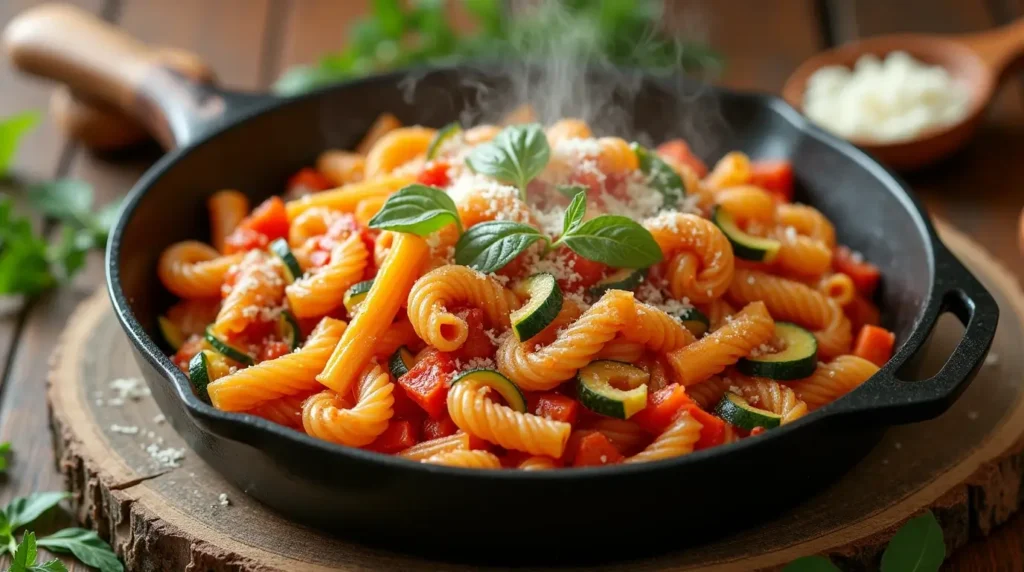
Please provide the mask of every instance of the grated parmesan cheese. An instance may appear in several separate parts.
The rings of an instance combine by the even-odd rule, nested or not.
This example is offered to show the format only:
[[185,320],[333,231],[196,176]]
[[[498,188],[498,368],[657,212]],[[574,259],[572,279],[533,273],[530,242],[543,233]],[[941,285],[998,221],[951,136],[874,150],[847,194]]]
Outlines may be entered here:
[[158,444],[153,443],[145,447],[145,451],[149,454],[151,458],[161,466],[166,467],[180,467],[180,461],[185,457],[185,450],[181,449],[169,448],[161,449]]
[[227,506],[231,503],[226,493],[221,493],[218,497],[218,502],[220,506]]
[[115,424],[111,424],[109,428],[110,432],[130,435],[134,435],[139,433],[139,427],[135,426],[124,426]]

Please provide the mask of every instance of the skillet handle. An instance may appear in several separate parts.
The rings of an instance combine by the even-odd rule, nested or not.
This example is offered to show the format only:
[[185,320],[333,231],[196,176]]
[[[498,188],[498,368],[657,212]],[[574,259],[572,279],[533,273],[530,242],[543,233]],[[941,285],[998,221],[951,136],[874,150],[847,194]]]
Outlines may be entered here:
[[[936,263],[936,278],[933,290],[934,296],[922,319],[922,327],[875,376],[848,396],[836,402],[833,412],[838,417],[853,415],[871,423],[889,425],[927,420],[943,413],[969,385],[982,365],[994,339],[999,316],[999,307],[989,292],[940,241],[934,240]],[[900,369],[918,353],[934,328],[939,316],[947,311],[956,316],[965,327],[962,338],[938,373],[927,380],[905,381],[898,378]]]
[[199,125],[224,113],[224,102],[210,85],[210,74],[182,74],[159,52],[104,21],[76,7],[62,4],[44,4],[22,12],[9,23],[4,31],[3,42],[12,64],[21,71],[63,82],[74,92],[99,103],[107,104],[142,124],[166,149],[179,146],[196,132]]

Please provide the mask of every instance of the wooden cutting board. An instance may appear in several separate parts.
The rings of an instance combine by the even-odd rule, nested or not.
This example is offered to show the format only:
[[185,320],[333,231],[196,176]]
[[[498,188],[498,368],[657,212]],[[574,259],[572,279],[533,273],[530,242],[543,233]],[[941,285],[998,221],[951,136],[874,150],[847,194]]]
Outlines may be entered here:
[[[48,391],[52,428],[59,466],[73,495],[72,504],[80,520],[110,540],[130,570],[270,570],[299,571],[385,569],[420,570],[480,570],[474,566],[427,561],[364,547],[290,523],[234,488],[198,458],[168,425],[147,393],[125,338],[111,310],[105,290],[83,304],[70,321],[53,361]],[[667,547],[664,556],[619,564],[631,570],[736,570],[775,569],[800,556],[823,552],[846,570],[875,569],[889,537],[903,521],[925,509],[933,510],[942,526],[949,551],[988,533],[1018,509],[1024,476],[1024,386],[1024,296],[1012,276],[966,236],[940,224],[940,231],[949,246],[993,292],[1003,312],[991,356],[970,388],[944,416],[928,422],[891,428],[878,446],[843,479],[774,522],[698,548],[680,551]],[[923,361],[936,371],[958,340],[962,329],[952,316],[944,316]],[[752,486],[748,494],[771,494]]]

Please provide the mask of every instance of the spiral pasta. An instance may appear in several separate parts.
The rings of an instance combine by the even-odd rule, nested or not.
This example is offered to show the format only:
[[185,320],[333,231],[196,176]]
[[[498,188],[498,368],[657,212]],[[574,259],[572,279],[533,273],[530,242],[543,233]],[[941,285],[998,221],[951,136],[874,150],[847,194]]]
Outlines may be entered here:
[[836,243],[834,225],[821,213],[812,207],[799,204],[789,204],[785,203],[777,205],[776,212],[776,217],[778,224],[784,227],[793,227],[798,234],[820,241],[830,248],[834,247]]
[[763,302],[751,302],[728,321],[724,326],[693,343],[667,354],[668,360],[676,374],[677,380],[684,385],[691,385],[702,381],[715,374],[722,372],[726,367],[735,363],[742,357],[749,355],[752,350],[770,341],[774,335],[774,322]]
[[456,425],[465,432],[500,446],[537,455],[544,455],[557,458],[562,456],[571,430],[570,424],[516,411],[506,406],[491,401],[488,396],[489,388],[470,379],[454,384],[447,397],[448,412]]
[[470,444],[470,436],[464,432],[460,431],[449,436],[434,439],[418,443],[399,452],[398,456],[417,461],[422,461],[435,456],[456,451],[467,451],[471,449]]
[[286,290],[280,262],[261,251],[254,250],[247,253],[239,265],[237,280],[224,299],[219,312],[212,326],[216,334],[229,337],[241,332],[250,324],[262,318],[263,308],[278,308]]
[[304,401],[312,394],[302,394],[294,396],[288,396],[266,402],[250,411],[250,413],[291,429],[302,430],[302,414]]
[[360,281],[369,262],[369,253],[359,234],[352,234],[332,249],[330,262],[322,267],[288,285],[285,290],[290,308],[297,317],[312,317],[325,315],[341,305],[346,291],[354,284]]
[[228,236],[248,214],[250,207],[248,199],[244,194],[236,190],[228,190],[216,191],[206,200],[210,218],[211,240],[215,249],[221,252],[225,252],[225,240]]
[[366,155],[365,168],[365,178],[372,179],[391,174],[395,170],[425,153],[436,131],[433,129],[417,126],[395,128],[382,136],[372,147]]
[[626,459],[625,463],[651,462],[681,456],[693,452],[694,446],[699,439],[702,425],[691,416],[689,412],[684,411],[649,445],[642,451]]
[[672,284],[679,284],[672,290],[672,297],[679,299],[686,297],[692,302],[705,303],[720,297],[729,287],[734,271],[734,257],[727,238],[711,221],[695,215],[675,213],[668,213],[645,221],[644,225],[651,233],[666,258],[682,251],[690,259],[676,270],[681,276],[669,279]]
[[479,450],[456,450],[438,454],[423,460],[423,463],[465,468],[484,469],[497,469],[501,468],[501,463],[497,456],[487,451]]
[[323,368],[346,328],[346,322],[325,317],[299,350],[237,371],[210,383],[207,389],[212,403],[219,409],[230,411],[245,411],[254,409],[264,403],[289,396],[312,392],[321,388],[315,377]]
[[449,307],[466,304],[483,310],[490,324],[505,329],[509,327],[509,313],[519,305],[518,298],[494,279],[464,266],[446,265],[429,272],[416,281],[409,293],[407,304],[410,322],[418,335],[429,344],[443,351],[453,351],[462,346],[468,335],[468,326],[464,319],[449,311]]
[[389,375],[380,365],[372,364],[362,372],[358,386],[356,403],[351,407],[344,397],[329,389],[314,395],[307,400],[303,408],[302,422],[305,430],[309,435],[340,444],[357,447],[366,445],[372,442],[387,429],[388,421],[392,417],[394,398],[392,394],[394,387]]
[[624,340],[642,344],[651,351],[664,353],[673,351],[692,343],[695,339],[692,333],[684,326],[680,320],[659,309],[643,303],[636,303],[635,320],[633,327],[624,330],[622,336]]
[[520,462],[517,468],[523,470],[531,471],[555,469],[560,466],[556,461],[550,457],[540,456],[531,456]]
[[172,245],[163,251],[158,262],[157,272],[161,283],[173,294],[181,298],[207,298],[219,296],[227,274],[230,269],[241,261],[243,254],[222,256],[216,249],[197,241],[184,241]]
[[879,370],[878,366],[868,360],[852,355],[842,355],[825,364],[819,364],[812,375],[806,378],[792,382],[788,385],[809,408],[813,410],[828,404],[856,388],[867,380]]
[[775,218],[776,202],[768,192],[754,186],[744,185],[723,189],[714,195],[714,200],[717,204],[738,221],[756,221],[765,225],[772,225]]
[[757,408],[769,411],[781,416],[781,424],[791,423],[807,414],[808,410],[807,404],[800,399],[792,387],[769,379],[748,377],[733,373],[727,380],[729,384],[729,390],[736,392],[740,395],[751,405]]

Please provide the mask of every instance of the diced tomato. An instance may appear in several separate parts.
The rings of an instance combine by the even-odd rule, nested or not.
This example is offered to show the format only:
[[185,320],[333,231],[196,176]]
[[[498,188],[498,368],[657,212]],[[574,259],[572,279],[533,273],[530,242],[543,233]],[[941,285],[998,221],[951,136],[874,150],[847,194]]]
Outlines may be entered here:
[[427,351],[419,362],[411,369],[397,380],[410,398],[414,401],[433,418],[440,419],[446,414],[446,401],[448,390],[456,369],[453,357],[447,353],[432,349]]
[[405,420],[392,420],[385,431],[366,447],[366,449],[384,453],[393,454],[414,445],[418,442],[416,427],[412,422]]
[[675,139],[664,142],[656,148],[656,153],[662,157],[677,163],[688,166],[695,172],[697,176],[702,178],[707,175],[708,169],[705,163],[692,153],[687,143],[681,139]]
[[642,410],[633,415],[630,419],[652,434],[657,435],[670,425],[678,411],[694,403],[685,392],[685,388],[677,383],[673,383],[659,390],[648,393],[647,406]]
[[259,355],[259,361],[268,361],[287,354],[291,352],[291,347],[288,343],[281,341],[272,341],[265,344],[262,348]]
[[725,439],[725,422],[720,418],[712,414],[705,411],[695,403],[685,409],[697,421],[702,425],[700,437],[694,446],[695,451],[716,446],[723,444]]
[[231,254],[258,249],[265,249],[270,242],[267,236],[251,229],[242,227],[238,227],[225,238],[224,248],[226,254]]
[[448,172],[450,165],[444,161],[431,161],[426,165],[417,178],[417,182],[425,185],[437,187],[446,187],[450,182]]
[[395,390],[393,393],[394,400],[393,409],[394,412],[393,419],[406,420],[412,421],[420,423],[427,417],[426,412],[403,390]]
[[866,325],[861,328],[854,346],[853,354],[863,358],[881,367],[892,357],[895,340],[895,334],[881,327],[870,325]]
[[865,325],[880,325],[880,313],[877,307],[873,303],[861,296],[857,295],[852,301],[843,308],[844,312],[851,321],[852,331],[857,332]]
[[604,174],[592,169],[584,171],[574,171],[568,176],[568,185],[581,185],[587,188],[587,193],[589,197],[597,196],[604,188],[604,183],[607,177]]
[[784,202],[792,202],[794,190],[794,177],[792,165],[789,161],[781,160],[760,160],[751,163],[749,184],[757,186],[769,191]]
[[764,426],[758,426],[749,431],[749,437],[753,437],[764,433],[768,430],[763,427]]
[[194,335],[187,339],[173,356],[172,361],[178,368],[187,373],[189,363],[193,357],[203,349],[204,345],[204,340],[202,336]]
[[579,279],[570,281],[563,278],[558,279],[559,285],[563,291],[575,292],[583,288],[588,288],[600,280],[608,269],[606,265],[586,259],[565,247],[561,247],[556,253],[557,257],[564,262],[565,266],[571,268],[573,273],[579,275]]
[[332,188],[335,186],[328,178],[314,168],[306,167],[301,169],[288,180],[286,187],[288,195],[297,197],[307,194],[321,191]]
[[550,419],[564,422],[572,424],[576,423],[580,407],[578,402],[574,399],[557,393],[550,392],[537,395],[536,400],[536,405],[531,407],[531,411],[536,415]]
[[441,419],[426,418],[423,422],[422,427],[422,436],[424,441],[448,436],[457,432],[458,428],[449,416]]
[[881,274],[879,268],[864,260],[847,247],[838,245],[833,252],[833,268],[837,271],[848,275],[853,281],[858,292],[867,297],[873,294],[878,284]]
[[572,466],[576,467],[589,466],[596,466],[620,463],[625,458],[605,435],[599,432],[592,432],[580,439],[572,456]]
[[[465,343],[455,353],[456,357],[463,360],[488,357],[494,355],[495,347],[487,333],[484,321],[484,311],[479,308],[470,308],[465,310],[465,318],[468,328],[468,334]],[[450,310],[458,315],[463,315],[459,308]]]

